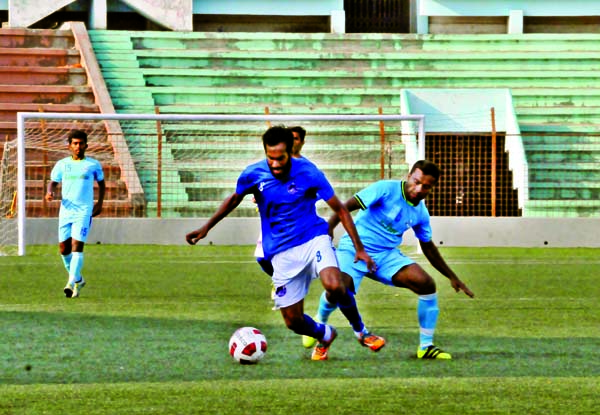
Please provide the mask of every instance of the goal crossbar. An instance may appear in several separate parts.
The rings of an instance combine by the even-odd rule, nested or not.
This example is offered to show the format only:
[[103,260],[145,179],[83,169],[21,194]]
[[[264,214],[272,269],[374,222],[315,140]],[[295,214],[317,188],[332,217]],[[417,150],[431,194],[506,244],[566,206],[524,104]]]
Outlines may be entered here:
[[416,135],[416,145],[409,153],[412,161],[425,157],[425,116],[420,114],[404,115],[381,114],[325,115],[296,114],[288,115],[268,114],[260,115],[224,114],[197,114],[193,115],[179,114],[106,114],[98,113],[94,114],[86,113],[18,112],[17,119],[17,187],[18,255],[25,255],[26,212],[25,143],[26,122],[31,119],[42,120],[79,120],[102,121],[165,121],[180,122],[187,121],[191,122],[214,121],[232,122],[236,121],[261,122],[312,121],[360,121],[383,122],[390,121],[401,122],[406,121],[411,123],[413,130],[416,123],[417,130],[412,132]]

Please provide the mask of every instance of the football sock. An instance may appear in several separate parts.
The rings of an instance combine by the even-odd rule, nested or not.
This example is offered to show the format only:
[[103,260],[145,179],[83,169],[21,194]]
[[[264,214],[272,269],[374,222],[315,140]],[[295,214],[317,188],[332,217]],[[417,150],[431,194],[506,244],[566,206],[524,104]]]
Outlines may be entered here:
[[338,302],[339,309],[344,315],[349,322],[355,332],[362,332],[365,327],[357,307],[354,295],[350,290],[346,290],[346,295],[343,300],[346,303]]
[[61,256],[64,266],[68,273],[70,272],[70,266],[72,257],[72,253],[67,254],[69,255],[61,255]]
[[433,338],[439,312],[437,297],[437,293],[418,296],[417,312],[420,329],[420,348],[424,349],[433,344]]
[[325,327],[324,334],[321,340],[325,341],[329,341],[330,340],[332,335],[332,331],[331,326],[324,324]]
[[333,304],[328,301],[326,295],[326,291],[323,291],[320,297],[318,310],[317,317],[318,320],[323,323],[327,323],[329,316],[338,308],[336,304]]
[[329,338],[331,334],[330,328],[327,325],[315,322],[311,317],[304,313],[304,327],[302,328],[302,332],[296,331],[297,334],[306,335],[312,337],[316,339],[322,339],[329,340],[327,339],[324,338],[327,336],[327,330],[329,330]]
[[73,252],[70,266],[69,275],[69,281],[73,283],[81,280],[81,270],[83,266],[83,252]]
[[367,330],[366,325],[361,332],[354,331],[354,334],[357,339],[361,339],[361,336],[369,333],[368,328]]

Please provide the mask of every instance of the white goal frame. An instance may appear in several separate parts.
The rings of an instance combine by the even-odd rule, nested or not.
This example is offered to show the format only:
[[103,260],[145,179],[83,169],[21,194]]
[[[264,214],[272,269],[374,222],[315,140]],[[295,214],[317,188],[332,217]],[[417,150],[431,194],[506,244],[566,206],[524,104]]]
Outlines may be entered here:
[[[18,112],[17,117],[17,209],[18,243],[18,256],[25,255],[26,215],[26,208],[25,155],[25,128],[27,119],[80,120],[117,121],[135,120],[154,121],[255,121],[259,122],[314,121],[406,121],[408,125],[403,125],[402,128],[416,133],[417,139],[415,145],[407,145],[407,152],[406,156],[408,164],[425,157],[425,115],[418,114],[408,115],[309,115],[305,114],[301,115],[240,115],[230,114],[226,115],[210,114],[187,115],[183,114],[120,114],[84,113]],[[417,132],[412,125],[416,121],[418,126]]]

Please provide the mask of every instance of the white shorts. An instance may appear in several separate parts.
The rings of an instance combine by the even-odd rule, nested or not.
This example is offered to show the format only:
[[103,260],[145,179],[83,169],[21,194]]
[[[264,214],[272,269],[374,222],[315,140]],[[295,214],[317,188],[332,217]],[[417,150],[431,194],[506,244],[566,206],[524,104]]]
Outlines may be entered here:
[[272,260],[274,271],[272,279],[275,289],[274,301],[276,308],[286,307],[295,304],[304,299],[307,294],[311,281],[319,277],[321,270],[330,267],[339,268],[333,244],[329,235],[321,235],[303,244],[279,253],[274,256]]
[[262,233],[260,230],[259,233],[255,249],[254,254],[255,257],[258,258],[264,258],[264,253],[262,245]]

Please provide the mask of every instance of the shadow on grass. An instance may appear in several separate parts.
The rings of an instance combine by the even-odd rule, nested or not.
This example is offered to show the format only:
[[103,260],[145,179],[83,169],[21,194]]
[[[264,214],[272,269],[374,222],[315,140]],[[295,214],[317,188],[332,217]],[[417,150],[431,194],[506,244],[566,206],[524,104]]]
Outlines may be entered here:
[[84,315],[59,312],[11,312],[0,312],[0,329],[3,339],[0,345],[0,384],[98,383],[260,379],[425,377],[510,377],[533,376],[558,377],[600,376],[600,357],[597,346],[599,338],[516,338],[475,336],[463,337],[443,336],[438,339],[454,356],[453,361],[418,361],[415,356],[415,333],[390,329],[378,331],[388,339],[388,345],[378,354],[359,346],[349,328],[341,328],[339,336],[332,348],[329,362],[310,362],[310,350],[303,349],[299,337],[285,328],[283,323],[260,326],[269,341],[269,350],[263,362],[255,366],[242,366],[233,361],[226,351],[229,335],[246,320],[244,315],[237,321],[226,322],[161,318]]

